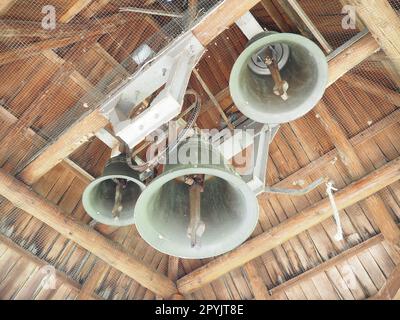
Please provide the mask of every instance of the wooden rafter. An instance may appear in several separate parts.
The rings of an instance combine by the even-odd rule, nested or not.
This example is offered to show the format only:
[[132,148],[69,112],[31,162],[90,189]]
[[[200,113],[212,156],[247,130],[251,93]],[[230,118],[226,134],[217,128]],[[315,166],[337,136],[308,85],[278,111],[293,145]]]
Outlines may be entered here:
[[[297,235],[331,217],[333,213],[329,200],[326,198],[318,202],[303,210],[295,216],[286,220],[277,226],[253,238],[238,248],[212,261],[178,280],[178,290],[185,295],[217,279],[224,274],[233,270],[278,246]],[[400,158],[398,158],[365,177],[355,182],[335,194],[337,209],[342,210],[372,195],[398,180],[400,176]]]
[[[97,109],[83,117],[57,139],[57,141],[48,147],[30,164],[25,169],[21,174],[21,178],[27,183],[30,184],[36,181],[61,161],[72,153],[97,131],[105,127],[106,120]],[[259,2],[255,0],[248,1],[236,0],[226,0],[211,13],[204,18],[192,31],[202,44],[206,46],[220,33],[237,20],[241,16]]]
[[358,16],[360,17],[369,30],[386,54],[391,60],[398,74],[400,74],[400,19],[398,15],[387,0],[349,0],[349,3],[356,7]]
[[1,52],[0,53],[0,65],[1,65],[28,58],[39,54],[43,51],[62,47],[81,41],[90,39],[108,33],[115,31],[118,26],[126,22],[121,15],[117,14],[111,17],[102,19],[82,29],[78,29],[74,34],[64,35],[63,33],[55,34],[53,38],[45,39],[35,42],[23,47],[18,47]]
[[59,22],[63,23],[67,23],[69,22],[77,15],[89,5],[93,0],[75,0],[75,1],[72,6],[68,9],[66,13],[65,13],[60,17]]
[[293,30],[292,29],[280,12],[272,0],[261,0],[261,3],[265,10],[275,23],[282,32],[290,32]]
[[[355,181],[366,175],[367,171],[363,165],[361,160],[350,142],[347,138],[346,134],[338,122],[328,110],[325,104],[321,101],[313,110],[325,131],[337,149],[339,156],[347,171],[351,180]],[[382,199],[377,194],[365,199],[366,207],[386,239],[394,245],[400,245],[400,230],[385,205]]]
[[78,244],[104,261],[108,264],[124,273],[148,289],[165,298],[168,298],[177,292],[174,282],[163,275],[145,265],[143,262],[138,260],[122,247],[104,237],[86,225],[69,217],[59,208],[34,192],[28,187],[18,180],[4,172],[4,170],[0,170],[0,194],[6,198],[18,208],[23,210],[51,227],[62,235]]

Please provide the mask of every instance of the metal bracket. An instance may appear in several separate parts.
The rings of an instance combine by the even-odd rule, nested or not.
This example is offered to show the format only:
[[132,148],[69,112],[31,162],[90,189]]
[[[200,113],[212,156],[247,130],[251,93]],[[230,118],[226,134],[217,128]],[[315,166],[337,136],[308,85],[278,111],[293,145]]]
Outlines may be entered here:
[[[108,118],[113,126],[114,132],[132,148],[139,143],[149,134],[178,115],[181,111],[183,100],[189,81],[192,70],[195,66],[205,51],[205,49],[197,39],[191,33],[184,36],[173,46],[169,48],[157,59],[147,65],[145,69],[139,72],[140,77],[134,77],[104,104],[101,109],[102,113]],[[149,108],[133,119],[128,118],[133,109],[164,84],[165,88],[154,100]]]

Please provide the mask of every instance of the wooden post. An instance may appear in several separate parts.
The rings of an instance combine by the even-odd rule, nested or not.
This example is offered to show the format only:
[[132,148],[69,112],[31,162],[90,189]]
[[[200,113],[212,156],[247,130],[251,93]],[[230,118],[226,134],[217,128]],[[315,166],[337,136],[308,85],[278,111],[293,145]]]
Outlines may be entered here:
[[65,237],[73,241],[98,257],[111,266],[119,270],[150,290],[163,297],[168,298],[177,292],[175,283],[163,275],[150,268],[127,252],[124,248],[113,243],[86,225],[69,217],[59,208],[34,192],[28,187],[13,177],[0,170],[0,194],[6,198],[18,208],[23,210],[51,227]]
[[286,21],[279,11],[275,5],[272,0],[261,0],[262,5],[274,22],[282,32],[289,32],[293,31],[290,26]]
[[[226,273],[235,269],[285,242],[295,236],[331,217],[333,213],[330,204],[329,199],[326,198],[305,209],[296,215],[283,222],[277,226],[249,240],[238,248],[213,260],[207,264],[185,276],[177,281],[179,293],[187,294],[217,279]],[[400,177],[400,158],[397,158],[374,172],[341,190],[335,194],[336,203],[339,210],[344,209],[368,197],[389,185],[397,181]]]
[[392,62],[397,71],[400,75],[400,19],[398,15],[387,0],[349,0],[348,2],[356,8],[357,14],[363,21],[373,36],[380,45]]

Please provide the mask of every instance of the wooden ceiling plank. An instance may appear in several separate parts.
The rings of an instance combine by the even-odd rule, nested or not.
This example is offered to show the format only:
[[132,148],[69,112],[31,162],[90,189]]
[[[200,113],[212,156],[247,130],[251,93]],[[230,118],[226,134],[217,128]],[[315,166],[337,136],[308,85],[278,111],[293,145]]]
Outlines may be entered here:
[[396,106],[400,106],[400,93],[376,82],[374,82],[362,76],[356,74],[352,74],[348,73],[340,79],[344,81],[349,85],[353,87],[364,91],[369,94],[371,94],[381,99],[385,99],[392,104]]
[[6,198],[16,206],[40,220],[67,238],[75,242],[82,247],[98,257],[108,264],[129,276],[145,287],[165,298],[168,298],[177,292],[175,283],[163,275],[148,267],[142,262],[135,258],[121,246],[118,246],[86,225],[73,219],[67,217],[65,213],[56,206],[34,192],[27,186],[18,180],[4,172],[4,170],[0,170],[0,194]]
[[387,0],[349,0],[350,4],[356,7],[358,16],[360,17],[380,46],[392,62],[399,75],[400,73],[400,19],[398,15]]
[[93,268],[90,272],[80,291],[76,298],[76,300],[92,300],[94,292],[97,287],[98,283],[101,281],[109,267],[107,264],[100,260],[98,260]]
[[379,290],[377,294],[368,300],[400,300],[400,265],[397,265],[390,275],[386,281],[386,282],[383,287]]
[[360,253],[382,242],[384,238],[382,234],[379,234],[375,236],[351,248],[350,248],[334,257],[312,268],[293,278],[270,290],[273,299],[280,293],[291,287],[299,284],[304,281],[310,279],[316,275],[338,265],[352,257],[356,256]]
[[21,48],[15,48],[0,52],[0,65],[1,65],[28,58],[39,54],[43,51],[62,47],[81,41],[90,39],[101,35],[107,33],[115,31],[117,27],[126,22],[119,13],[109,18],[105,18],[96,22],[95,24],[86,26],[85,28],[78,30],[75,34],[66,36],[62,33],[57,34],[52,38],[38,41]]
[[[271,229],[253,238],[238,248],[216,259],[178,280],[178,290],[184,294],[189,293],[218,278],[226,273],[235,269],[285,242],[295,236],[331,217],[333,215],[332,210],[328,197],[312,205],[291,218]],[[363,178],[342,189],[335,194],[336,202],[338,209],[342,210],[372,195],[391,184],[395,182],[399,179],[400,165],[400,158],[397,158]]]
[[89,5],[93,0],[76,0],[73,5],[69,8],[67,12],[63,14],[59,20],[59,22],[63,23],[67,23],[69,22],[77,15]]
[[[0,243],[5,245],[13,251],[33,264],[40,268],[48,265],[48,263],[42,260],[28,251],[24,249],[18,245],[9,238],[1,234],[0,235]],[[59,279],[73,290],[78,293],[81,288],[81,286],[76,282],[69,278],[66,274],[56,270],[57,274],[57,278]],[[92,299],[99,299],[99,297],[95,295],[92,295]]]
[[244,265],[244,270],[245,270],[248,277],[248,281],[250,285],[255,299],[258,300],[270,300],[271,297],[269,293],[268,294],[268,289],[265,285],[263,280],[259,274],[257,268],[255,264],[255,261],[250,261],[250,262]]

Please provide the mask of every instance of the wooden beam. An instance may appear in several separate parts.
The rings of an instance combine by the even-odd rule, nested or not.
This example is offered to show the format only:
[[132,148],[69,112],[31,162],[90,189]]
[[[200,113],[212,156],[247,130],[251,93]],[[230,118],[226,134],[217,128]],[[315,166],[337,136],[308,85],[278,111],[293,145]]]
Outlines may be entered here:
[[[69,75],[69,78],[73,81],[84,90],[88,92],[94,89],[94,87],[90,81],[88,80],[83,76],[77,70],[73,70]],[[60,67],[66,63],[67,62],[52,50],[47,50],[42,52],[42,55],[46,58],[51,62],[60,66]]]
[[146,288],[163,297],[167,298],[177,293],[176,286],[170,279],[145,265],[143,262],[138,260],[122,247],[102,236],[94,230],[83,223],[69,217],[59,208],[34,192],[27,186],[18,180],[4,172],[4,170],[0,170],[0,195],[6,198],[18,208],[23,210],[51,227],[65,237],[73,241],[98,257],[111,266],[124,273]]
[[0,17],[5,15],[8,11],[13,5],[17,0],[2,0],[0,3]]
[[[334,115],[330,114],[324,102],[322,100],[313,110],[325,131],[335,146],[341,160],[344,165],[351,180],[354,181],[359,179],[368,173],[352,145],[347,138],[346,134],[338,122],[334,117]],[[366,207],[384,236],[386,240],[395,245],[400,245],[400,230],[396,224],[389,211],[386,207],[382,199],[377,194],[365,199]]]
[[61,33],[57,33],[53,38],[41,40],[27,45],[23,47],[18,47],[1,52],[0,53],[0,65],[1,65],[28,58],[39,54],[43,51],[63,47],[74,43],[103,35],[103,34],[115,31],[118,26],[126,22],[120,14],[117,14],[109,18],[102,19],[96,23],[87,25],[86,28],[79,31],[72,35],[65,35]]
[[327,53],[329,53],[333,51],[332,47],[324,37],[305,12],[297,1],[298,0],[286,0],[304,24],[308,30],[318,42],[325,51]]
[[[308,164],[307,166],[303,167],[289,176],[273,185],[274,188],[292,187],[294,182],[298,180],[308,176],[318,170],[321,171],[326,166],[336,161],[335,159],[338,155],[336,149],[334,149],[317,159]],[[398,109],[387,116],[380,121],[372,125],[368,128],[350,139],[351,144],[355,147],[360,147],[364,143],[368,141],[381,132],[400,122],[400,109]]]
[[388,278],[383,286],[376,295],[369,299],[370,300],[400,300],[400,265],[397,265]]
[[386,54],[391,60],[398,74],[400,74],[400,19],[398,15],[387,0],[349,0],[350,4],[356,7],[357,13]]
[[196,38],[201,42],[203,46],[207,46],[210,42],[236,21],[260,1],[258,0],[249,0],[245,1],[241,0],[225,0],[214,10],[209,14],[197,25],[196,25],[192,31]]
[[[333,213],[329,199],[326,198],[318,202],[303,210],[299,213],[267,231],[249,240],[238,248],[213,260],[212,261],[178,280],[178,289],[182,294],[186,294],[198,289],[207,284],[217,279],[224,274],[233,270],[274,248],[282,244],[292,238],[331,217]],[[342,189],[335,194],[335,198],[338,209],[342,210],[370,196],[397,181],[400,177],[400,158],[397,158],[363,178]]]
[[[0,235],[0,242],[2,243],[22,257],[26,259],[31,263],[35,265],[39,268],[45,267],[45,266],[49,265],[47,262],[42,260],[17,244],[9,238],[1,234]],[[56,269],[56,277],[64,284],[70,287],[74,292],[78,293],[81,289],[80,284],[75,281],[71,279],[64,273]],[[100,299],[97,295],[91,294],[90,298],[95,300]]]
[[349,45],[347,43],[337,50],[338,54],[335,54],[333,58],[329,62],[329,72],[328,87],[335,82],[350,70],[361,63],[366,59],[375,53],[380,50],[379,44],[375,40],[371,35],[372,34],[367,33],[356,41],[354,42],[350,40]]
[[301,283],[302,282],[310,279],[322,272],[326,271],[347,260],[382,242],[384,238],[382,234],[379,234],[353,247],[322,263],[313,268],[306,271],[295,277],[288,280],[276,287],[271,289],[270,292],[273,300],[278,294],[288,289]]
[[59,22],[63,23],[67,23],[69,22],[84,9],[93,1],[91,0],[75,0],[75,3],[69,8],[67,12],[63,14],[59,20]]
[[264,8],[268,14],[272,19],[274,22],[282,32],[291,32],[293,31],[289,24],[286,21],[275,5],[272,0],[261,0],[261,3]]
[[92,17],[97,13],[103,9],[111,0],[95,0],[81,15],[87,19],[89,19]]
[[20,178],[27,184],[31,185],[40,179],[44,175],[64,159],[68,157],[76,150],[85,143],[89,141],[100,129],[105,127],[108,123],[108,120],[101,114],[99,110],[97,110],[82,117],[82,121],[78,121],[65,131],[54,143],[49,146],[32,162],[20,173]]

